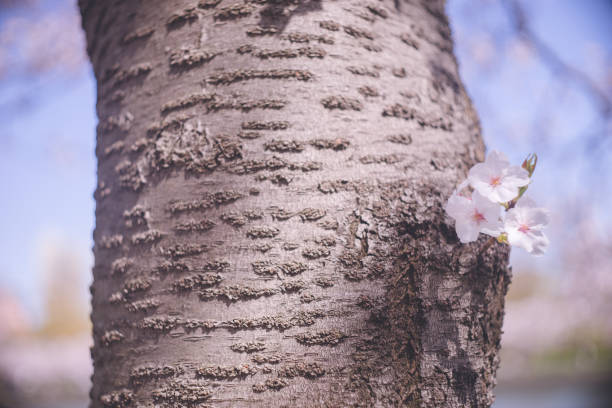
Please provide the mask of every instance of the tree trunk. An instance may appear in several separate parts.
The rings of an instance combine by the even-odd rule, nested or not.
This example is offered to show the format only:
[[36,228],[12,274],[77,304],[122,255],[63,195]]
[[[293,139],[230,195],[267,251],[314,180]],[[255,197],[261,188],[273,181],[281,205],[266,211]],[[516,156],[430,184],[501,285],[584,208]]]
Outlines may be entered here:
[[478,120],[458,76],[449,27],[442,1],[213,0],[79,1],[91,59],[98,84],[98,174],[93,295],[94,373],[90,407],[179,407],[184,406],[341,407],[484,407],[492,404],[505,294],[509,279],[506,249],[495,246],[478,256],[483,240],[462,246],[442,208],[452,190],[484,152]]

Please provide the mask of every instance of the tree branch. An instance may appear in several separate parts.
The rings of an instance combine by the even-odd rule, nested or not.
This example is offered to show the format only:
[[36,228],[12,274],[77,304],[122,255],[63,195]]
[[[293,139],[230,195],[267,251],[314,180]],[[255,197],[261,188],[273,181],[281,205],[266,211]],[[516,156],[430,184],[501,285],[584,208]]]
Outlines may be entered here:
[[553,70],[579,85],[583,90],[589,94],[597,101],[602,116],[606,119],[612,116],[612,101],[608,95],[585,73],[563,61],[559,55],[550,47],[543,42],[530,28],[526,15],[520,2],[516,0],[504,0],[503,2],[510,15],[510,18],[518,34],[531,45],[545,63]]

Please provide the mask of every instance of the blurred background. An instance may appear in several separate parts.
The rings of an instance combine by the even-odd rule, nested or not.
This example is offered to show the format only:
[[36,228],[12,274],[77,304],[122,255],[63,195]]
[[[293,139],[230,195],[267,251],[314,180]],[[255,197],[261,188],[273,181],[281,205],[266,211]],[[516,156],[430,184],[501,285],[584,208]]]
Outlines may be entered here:
[[[529,195],[552,212],[552,222],[547,232],[552,243],[546,256],[533,257],[518,249],[512,251],[513,282],[508,297],[495,408],[525,407],[552,408],[611,407],[612,371],[612,92],[612,2],[607,0],[447,0],[447,11],[451,21],[462,78],[480,115],[487,148],[503,150],[517,165],[532,151],[541,157]],[[87,58],[75,0],[0,0],[0,224],[4,232],[0,236],[0,407],[55,408],[86,408],[91,373],[88,293],[93,244],[95,169],[95,83]]]

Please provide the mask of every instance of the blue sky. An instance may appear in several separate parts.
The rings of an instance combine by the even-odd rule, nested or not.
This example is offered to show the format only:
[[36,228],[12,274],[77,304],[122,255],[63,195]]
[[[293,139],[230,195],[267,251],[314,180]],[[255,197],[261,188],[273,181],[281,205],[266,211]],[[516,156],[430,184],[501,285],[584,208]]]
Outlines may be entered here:
[[[517,164],[532,150],[541,157],[529,193],[540,203],[551,210],[553,217],[550,234],[552,243],[548,254],[539,258],[530,257],[520,250],[513,250],[512,264],[555,273],[560,270],[559,259],[581,218],[588,216],[597,219],[602,236],[610,236],[606,229],[612,225],[612,219],[608,209],[612,204],[612,188],[608,175],[612,173],[612,165],[608,159],[612,150],[612,129],[604,127],[592,98],[572,82],[560,77],[535,54],[518,41],[505,8],[495,1],[449,0],[448,10],[456,40],[456,48],[462,77],[479,113],[487,146],[504,152]],[[612,2],[603,1],[538,0],[521,2],[533,31],[567,63],[597,79],[607,80],[607,90],[610,98],[612,39]],[[590,148],[586,141],[595,134],[605,140]],[[579,206],[578,219],[570,219],[568,213],[572,211]],[[485,63],[478,63],[479,57]]]
[[[40,289],[36,282],[41,276],[41,253],[44,240],[56,240],[57,245],[69,247],[82,256],[85,267],[91,264],[92,232],[95,206],[92,196],[96,180],[94,148],[95,138],[95,91],[92,79],[88,74],[74,84],[47,84],[43,86],[45,96],[26,115],[3,119],[5,124],[0,135],[2,142],[2,159],[0,163],[0,189],[9,193],[1,205],[0,224],[5,227],[1,238],[3,255],[0,259],[0,286],[15,292],[39,318],[41,304],[37,299]],[[86,274],[83,287],[89,279]]]
[[[91,251],[94,220],[95,156],[95,84],[88,64],[75,67],[74,43],[59,49],[66,58],[43,59],[36,64],[29,64],[19,47],[38,50],[48,47],[42,38],[32,37],[27,40],[43,44],[22,44],[7,32],[12,19],[23,18],[31,23],[31,32],[45,25],[41,22],[48,14],[72,23],[52,41],[77,41],[76,54],[83,51],[74,7],[70,1],[41,1],[42,8],[14,9],[0,13],[0,141],[0,190],[4,195],[0,202],[0,223],[4,230],[0,237],[0,289],[15,294],[37,320],[43,315],[40,298],[41,249],[48,240],[79,255],[83,264],[83,298],[86,297],[92,259]],[[608,209],[612,204],[612,189],[608,175],[612,174],[610,160],[611,128],[603,131],[607,141],[590,150],[585,142],[594,131],[602,132],[592,100],[570,82],[558,78],[514,36],[506,14],[495,0],[448,0],[448,10],[457,43],[456,47],[463,79],[480,115],[488,148],[502,149],[516,164],[534,150],[541,158],[530,193],[553,212],[556,225],[551,225],[551,251],[542,258],[529,257],[515,249],[512,262],[517,265],[560,274],[557,259],[576,220],[565,216],[573,204],[594,214],[604,230],[612,224]],[[523,3],[534,31],[566,61],[596,78],[607,79],[607,92],[611,90],[612,23],[612,4],[607,1],[538,0]]]

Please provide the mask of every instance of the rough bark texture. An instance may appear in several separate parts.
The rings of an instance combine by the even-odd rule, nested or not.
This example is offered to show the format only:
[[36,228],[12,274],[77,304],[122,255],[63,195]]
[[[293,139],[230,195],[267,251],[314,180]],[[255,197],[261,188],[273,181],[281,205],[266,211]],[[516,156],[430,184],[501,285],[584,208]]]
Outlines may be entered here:
[[437,1],[163,0],[79,1],[98,87],[98,170],[93,297],[94,370],[91,407],[179,407],[183,406],[342,407],[483,407],[491,405],[503,313],[503,299],[509,280],[506,249],[495,247],[478,257],[483,241],[461,246],[442,205],[470,166],[484,157],[478,120],[459,79],[443,2]]

